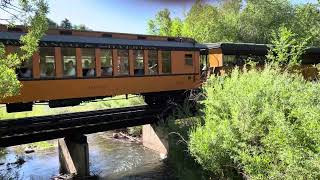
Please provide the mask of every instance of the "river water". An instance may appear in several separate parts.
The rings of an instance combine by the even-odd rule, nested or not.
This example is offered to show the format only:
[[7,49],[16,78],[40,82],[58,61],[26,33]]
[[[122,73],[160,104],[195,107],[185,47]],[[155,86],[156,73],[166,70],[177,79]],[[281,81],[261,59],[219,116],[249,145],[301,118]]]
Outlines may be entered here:
[[[106,133],[100,133],[88,135],[90,170],[92,175],[98,175],[99,179],[174,179],[173,174],[167,164],[161,160],[159,154],[142,146],[141,144],[127,141],[113,139],[110,131]],[[59,174],[59,160],[57,146],[57,140],[54,140],[55,147],[44,150],[40,150],[33,153],[27,154],[18,150],[18,147],[11,147],[7,148],[7,153],[0,158],[0,174],[5,175],[8,177],[13,177],[13,179],[32,179],[36,180],[49,179]],[[26,161],[20,165],[13,163],[17,161],[18,157],[22,157]]]

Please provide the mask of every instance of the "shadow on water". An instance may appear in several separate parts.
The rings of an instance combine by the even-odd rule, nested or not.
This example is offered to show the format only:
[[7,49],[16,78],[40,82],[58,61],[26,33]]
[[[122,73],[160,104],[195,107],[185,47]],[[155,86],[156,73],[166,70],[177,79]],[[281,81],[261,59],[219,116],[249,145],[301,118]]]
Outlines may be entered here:
[[[124,141],[114,140],[111,133],[98,133],[96,134],[88,135],[89,149],[90,169],[92,175],[98,175],[100,179],[173,179],[172,174],[169,170],[170,168],[160,158],[158,154],[148,149],[144,148],[141,144]],[[2,175],[8,175],[8,173],[12,173],[14,175],[14,179],[32,179],[36,180],[41,179],[49,179],[54,176],[59,174],[59,163],[57,145],[57,140],[54,141],[55,147],[45,150],[37,151],[34,153],[26,154],[22,151],[18,151],[19,147],[10,147],[6,149],[8,151],[4,155],[0,156],[0,180]],[[13,163],[17,162],[17,157],[22,157],[26,161],[19,165]]]

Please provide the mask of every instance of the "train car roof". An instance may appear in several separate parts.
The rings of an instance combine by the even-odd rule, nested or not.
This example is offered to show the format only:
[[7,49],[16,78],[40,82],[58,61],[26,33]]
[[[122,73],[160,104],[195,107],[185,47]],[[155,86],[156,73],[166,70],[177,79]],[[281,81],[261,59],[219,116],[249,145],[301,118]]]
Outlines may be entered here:
[[[135,39],[131,39],[108,37],[81,36],[79,35],[56,35],[48,34],[43,36],[40,42],[40,46],[50,46],[73,47],[96,47],[109,48],[128,49],[129,47],[135,49],[171,49],[175,50],[194,49],[203,49],[207,46],[194,42],[186,41],[180,40],[182,41],[169,41],[151,40]],[[26,33],[18,32],[0,32],[0,42],[10,45],[19,45],[20,37]]]
[[[256,55],[265,55],[269,52],[267,51],[273,46],[269,44],[265,44],[245,43],[238,43],[224,42],[221,42],[217,43],[205,43],[205,44],[209,50],[212,49],[221,49],[223,53],[223,54],[230,55],[238,54],[243,55],[253,54]],[[316,47],[308,47],[306,50],[306,54],[315,54],[320,55],[320,48]]]

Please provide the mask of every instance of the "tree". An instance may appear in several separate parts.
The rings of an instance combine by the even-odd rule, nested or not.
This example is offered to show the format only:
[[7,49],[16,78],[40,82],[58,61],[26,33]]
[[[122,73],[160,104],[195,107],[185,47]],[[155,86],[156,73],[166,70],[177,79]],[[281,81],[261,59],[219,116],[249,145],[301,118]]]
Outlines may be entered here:
[[164,9],[164,10],[159,11],[156,15],[154,20],[149,20],[148,23],[148,31],[150,34],[159,35],[170,36],[171,34],[172,21],[170,16],[170,12],[168,9]]
[[179,35],[193,38],[199,42],[239,42],[262,43],[271,43],[272,32],[283,26],[288,28],[300,38],[310,38],[309,45],[315,46],[320,45],[320,21],[319,4],[310,4],[312,3],[294,5],[290,0],[268,0],[264,1],[256,0],[228,0],[213,4],[208,4],[201,0],[197,0],[186,14],[184,20],[177,21],[171,17],[167,9],[158,12],[154,19],[149,20],[148,25],[148,29],[149,33],[159,35]]
[[86,31],[92,30],[90,28],[83,24],[78,24],[80,25],[75,25],[74,24],[73,29],[77,30]]
[[290,28],[297,36],[305,39],[306,38],[310,38],[310,45],[313,46],[319,46],[320,44],[320,17],[319,8],[320,8],[319,4],[315,4],[307,3],[309,4],[298,5],[295,9],[295,14],[293,22]]
[[10,17],[5,20],[10,24],[7,26],[14,26],[13,23],[23,23],[27,29],[27,33],[20,38],[21,48],[21,53],[14,53],[6,54],[4,45],[0,42],[0,99],[10,96],[18,94],[21,85],[20,84],[15,73],[15,68],[22,62],[32,57],[33,53],[37,50],[39,41],[46,31],[48,27],[48,22],[46,16],[48,12],[48,6],[45,0],[19,0],[19,5],[13,5],[11,0],[7,0],[5,1],[1,1],[0,8],[4,13],[8,13]]
[[61,21],[60,26],[60,28],[67,29],[72,29],[72,25],[70,21],[66,18],[65,19]]
[[172,22],[170,35],[173,36],[182,36],[182,32],[183,24],[182,20],[179,18],[174,18]]
[[306,48],[306,44],[307,44],[310,38],[304,39],[298,39],[296,34],[292,32],[292,31],[285,27],[280,27],[278,31],[278,32],[273,31],[272,35],[271,42],[273,46],[270,49],[267,56],[267,60],[278,65],[288,65],[289,67],[290,68],[301,64],[302,56],[305,52]]
[[47,17],[48,24],[48,28],[58,28],[58,24],[52,20],[48,18]]

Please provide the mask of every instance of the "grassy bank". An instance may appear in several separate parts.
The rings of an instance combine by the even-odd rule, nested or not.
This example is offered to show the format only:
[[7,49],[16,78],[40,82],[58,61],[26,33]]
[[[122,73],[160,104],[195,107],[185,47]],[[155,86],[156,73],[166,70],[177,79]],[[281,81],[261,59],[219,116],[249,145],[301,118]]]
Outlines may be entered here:
[[169,146],[170,148],[168,156],[170,166],[173,168],[175,174],[178,179],[192,180],[197,179],[211,179],[210,174],[201,167],[195,160],[191,155],[188,149],[189,135],[193,128],[197,126],[198,124],[202,124],[203,120],[200,114],[191,117],[185,118],[187,116],[191,116],[190,114],[188,104],[184,107],[180,108],[175,112],[173,116],[169,118],[166,125],[168,129],[169,135]]
[[86,102],[81,104],[77,106],[70,107],[54,108],[49,108],[47,104],[37,104],[33,106],[33,111],[22,112],[14,113],[7,113],[6,110],[5,106],[0,106],[0,120],[9,119],[38,116],[49,115],[68,113],[86,111],[90,111],[104,109],[117,108],[131,106],[140,105],[144,104],[144,101],[142,97],[133,95],[129,95],[128,99],[125,98],[125,96],[116,96],[112,98],[105,98],[102,100],[95,102]]

